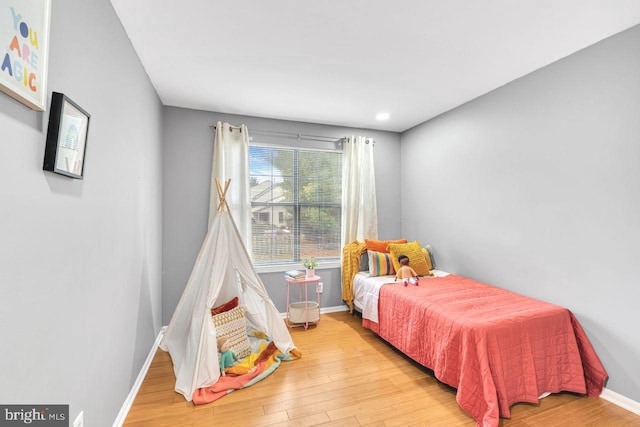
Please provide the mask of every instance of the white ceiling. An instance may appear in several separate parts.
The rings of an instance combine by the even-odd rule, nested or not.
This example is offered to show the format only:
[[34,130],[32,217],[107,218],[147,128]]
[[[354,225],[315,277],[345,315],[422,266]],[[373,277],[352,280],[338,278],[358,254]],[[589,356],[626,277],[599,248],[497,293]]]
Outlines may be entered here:
[[[640,23],[640,0],[266,0],[110,0],[164,105],[271,118],[396,131],[403,131],[607,37]],[[375,114],[383,111],[390,113],[390,119],[384,122],[376,121]]]

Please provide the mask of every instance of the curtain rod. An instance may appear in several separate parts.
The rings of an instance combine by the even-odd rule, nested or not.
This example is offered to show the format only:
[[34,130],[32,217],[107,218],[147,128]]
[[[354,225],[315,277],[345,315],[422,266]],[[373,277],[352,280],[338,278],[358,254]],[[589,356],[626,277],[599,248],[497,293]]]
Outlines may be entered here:
[[[252,130],[251,133],[259,134],[264,135],[272,135],[281,136],[287,138],[302,140],[316,141],[327,142],[336,142],[343,143],[347,137],[342,137],[338,138],[334,137],[313,135],[307,135],[299,133],[283,132],[278,131],[258,130]],[[241,126],[237,126],[229,125],[230,129],[241,129]],[[209,125],[210,128],[216,130],[216,125]],[[375,146],[375,140],[372,139],[372,145]]]
[[[328,142],[340,142],[345,139],[343,137],[339,138],[326,136],[312,135],[308,135],[299,133],[283,132],[278,131],[258,130],[251,130],[251,134],[269,135],[280,136],[286,138],[302,140],[308,140]],[[230,125],[230,128],[236,129],[240,129],[240,126],[234,126]],[[209,127],[215,130],[217,125],[210,125]]]

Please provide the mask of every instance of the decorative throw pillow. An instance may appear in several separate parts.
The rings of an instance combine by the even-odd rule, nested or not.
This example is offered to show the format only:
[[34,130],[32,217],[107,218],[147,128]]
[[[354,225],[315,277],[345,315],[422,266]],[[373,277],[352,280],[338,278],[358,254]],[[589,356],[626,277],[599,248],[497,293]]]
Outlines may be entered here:
[[418,276],[424,276],[429,275],[429,269],[420,245],[417,241],[411,243],[401,244],[389,244],[389,249],[394,267],[397,272],[400,267],[398,259],[399,255],[406,255],[409,259],[409,266],[414,269]]
[[436,268],[435,260],[433,254],[433,252],[429,244],[427,246],[422,248],[422,251],[425,257],[425,260],[427,263],[430,271],[431,270]]
[[229,339],[228,343],[231,350],[241,359],[249,355],[251,351],[247,333],[247,326],[244,314],[243,306],[239,306],[211,317],[216,328],[217,339],[224,338]]
[[211,314],[212,316],[224,312],[228,311],[238,306],[238,297],[234,297],[233,299],[219,306],[215,307],[211,309]]
[[361,254],[360,261],[359,271],[369,271],[369,259],[367,251],[365,251],[365,252]]
[[369,262],[369,270],[370,276],[376,276],[391,275],[395,274],[395,270],[391,258],[390,254],[386,253],[371,251],[367,251]]
[[365,239],[365,243],[367,248],[367,250],[376,252],[389,253],[388,245],[392,243],[394,244],[407,243],[407,239],[389,240],[377,240]]

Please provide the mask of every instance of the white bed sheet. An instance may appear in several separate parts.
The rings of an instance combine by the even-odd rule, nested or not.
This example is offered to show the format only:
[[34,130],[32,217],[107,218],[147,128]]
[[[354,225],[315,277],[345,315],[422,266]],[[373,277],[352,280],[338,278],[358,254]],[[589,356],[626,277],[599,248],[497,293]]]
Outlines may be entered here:
[[[394,283],[396,275],[378,276],[371,277],[368,272],[359,272],[355,277],[353,282],[354,300],[354,305],[362,314],[363,318],[378,323],[378,301],[380,288],[385,284]],[[439,270],[431,270],[435,277],[445,277],[451,273]]]

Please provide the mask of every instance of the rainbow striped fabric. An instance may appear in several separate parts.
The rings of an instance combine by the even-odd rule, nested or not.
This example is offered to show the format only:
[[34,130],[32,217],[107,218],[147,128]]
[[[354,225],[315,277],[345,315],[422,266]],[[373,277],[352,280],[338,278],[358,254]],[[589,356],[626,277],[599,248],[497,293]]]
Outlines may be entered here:
[[386,253],[371,251],[367,251],[368,255],[369,263],[369,268],[370,276],[378,276],[391,275],[395,274],[395,271],[391,257],[390,253]]
[[432,250],[429,244],[428,246],[422,248],[422,251],[428,266],[429,270],[429,271],[436,268],[435,260],[433,254]]

